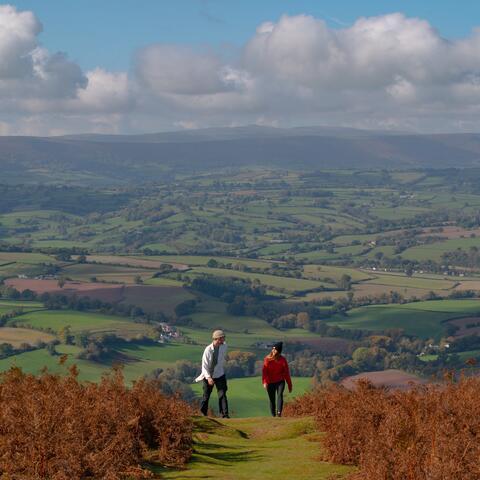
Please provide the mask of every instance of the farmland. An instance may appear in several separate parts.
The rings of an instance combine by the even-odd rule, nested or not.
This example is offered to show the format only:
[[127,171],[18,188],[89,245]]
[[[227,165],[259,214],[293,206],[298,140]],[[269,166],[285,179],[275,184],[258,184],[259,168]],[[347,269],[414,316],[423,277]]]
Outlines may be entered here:
[[[254,363],[231,366],[240,386],[259,373],[260,363],[272,341],[283,341],[299,383],[312,377],[329,380],[391,365],[422,374],[422,365],[441,367],[431,344],[437,348],[480,332],[480,262],[478,248],[480,194],[476,191],[474,170],[467,179],[459,172],[359,172],[352,170],[302,173],[279,170],[243,171],[181,176],[181,182],[165,182],[105,191],[100,187],[80,191],[86,201],[49,204],[43,209],[7,208],[0,215],[0,320],[0,342],[11,345],[0,350],[2,370],[13,362],[35,373],[44,365],[59,372],[58,355],[68,354],[67,366],[77,362],[83,379],[98,380],[104,371],[117,363],[122,364],[128,382],[145,375],[174,371],[188,385],[192,375],[181,371],[196,366],[214,328],[225,329],[230,351],[253,356]],[[14,193],[20,206],[29,191],[20,187]],[[80,198],[75,186],[64,192],[65,198]],[[377,347],[384,335],[389,336],[388,348]],[[253,411],[258,400],[241,399]],[[466,343],[461,356],[478,348]],[[431,363],[416,361],[421,352],[426,359],[433,355]],[[189,367],[180,367],[178,362],[188,362]],[[462,193],[452,191],[461,185]]]
[[480,312],[480,300],[441,300],[440,301],[418,302],[410,304],[362,307],[350,310],[346,315],[333,316],[329,323],[347,328],[354,328],[378,331],[394,328],[400,328],[410,334],[424,338],[439,338],[445,334],[445,322],[451,319],[470,315],[474,312]]

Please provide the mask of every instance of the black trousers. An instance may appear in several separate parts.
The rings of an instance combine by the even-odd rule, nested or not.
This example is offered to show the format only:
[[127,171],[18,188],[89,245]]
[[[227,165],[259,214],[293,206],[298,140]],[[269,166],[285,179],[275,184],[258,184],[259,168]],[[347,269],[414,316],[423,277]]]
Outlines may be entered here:
[[273,383],[267,384],[267,392],[269,397],[271,414],[275,417],[276,415],[281,416],[283,408],[283,395],[285,387],[285,382],[283,379],[282,381]]
[[[214,384],[217,390],[219,405],[219,411],[223,418],[224,417],[228,416],[228,403],[226,393],[228,388],[226,379],[225,375],[214,379]],[[213,386],[209,385],[207,380],[205,378],[203,381],[203,396],[200,409],[203,415],[207,415],[208,411],[208,405]]]

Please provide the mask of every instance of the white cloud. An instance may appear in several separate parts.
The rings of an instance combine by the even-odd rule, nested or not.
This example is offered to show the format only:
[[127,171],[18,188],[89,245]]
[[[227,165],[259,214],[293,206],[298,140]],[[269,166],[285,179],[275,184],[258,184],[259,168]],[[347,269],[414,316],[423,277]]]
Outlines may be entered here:
[[132,59],[133,69],[129,72],[110,72],[101,67],[85,72],[63,53],[50,53],[37,40],[43,27],[32,12],[21,12],[10,6],[0,6],[0,133],[42,132],[73,131],[103,131],[118,132],[258,123],[274,125],[325,124],[374,128],[389,128],[430,130],[471,129],[480,118],[480,29],[461,40],[446,40],[425,20],[407,17],[400,13],[358,19],[353,25],[332,30],[323,20],[307,15],[283,16],[276,21],[263,22],[236,56],[231,54],[227,60],[216,52],[174,45],[154,44],[139,50]]
[[87,112],[102,112],[106,113],[119,112],[126,112],[130,110],[134,107],[134,94],[131,90],[130,82],[127,73],[123,72],[117,73],[108,72],[100,68],[87,72],[86,76],[88,80],[88,84],[86,88],[78,89],[78,101],[77,105],[78,109]]

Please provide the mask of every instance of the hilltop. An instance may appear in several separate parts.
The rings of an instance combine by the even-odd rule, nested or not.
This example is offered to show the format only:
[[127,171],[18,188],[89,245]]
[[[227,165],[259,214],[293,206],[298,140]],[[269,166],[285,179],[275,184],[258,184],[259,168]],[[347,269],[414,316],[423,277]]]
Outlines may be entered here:
[[233,128],[220,128],[138,135],[74,135],[59,137],[0,137],[0,162],[3,183],[43,182],[110,185],[171,179],[175,175],[251,167],[280,168],[301,171],[314,171],[322,168],[389,169],[471,167],[480,165],[480,134],[439,134],[433,135],[359,130],[347,128],[307,127],[287,129],[253,126]]
[[225,420],[197,417],[195,421],[194,438],[194,455],[185,470],[158,469],[163,479],[205,479],[214,478],[226,480],[256,479],[261,480],[284,478],[307,479],[327,479],[333,475],[340,479],[353,468],[320,461],[321,452],[318,441],[319,437],[315,432],[312,418],[267,418],[267,417]]

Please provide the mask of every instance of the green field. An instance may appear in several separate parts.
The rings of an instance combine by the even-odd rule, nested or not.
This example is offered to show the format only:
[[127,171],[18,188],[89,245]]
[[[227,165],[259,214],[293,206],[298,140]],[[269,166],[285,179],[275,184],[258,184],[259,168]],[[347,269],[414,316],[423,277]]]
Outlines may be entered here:
[[479,238],[459,238],[457,239],[451,239],[431,244],[418,246],[407,249],[401,254],[403,258],[414,260],[430,259],[441,262],[444,252],[453,251],[460,248],[467,250],[471,247],[478,247],[480,243]]
[[27,253],[19,252],[21,253],[13,252],[0,252],[0,264],[3,264],[13,262],[30,265],[34,265],[42,263],[59,263],[52,257],[44,254],[38,253]]
[[397,286],[413,288],[436,290],[441,289],[450,289],[454,287],[456,282],[450,280],[427,278],[423,278],[416,275],[410,277],[398,275],[380,274],[376,273],[374,279],[365,281],[366,284],[370,283],[375,284],[393,286]]
[[24,324],[36,329],[49,329],[57,333],[63,328],[68,326],[73,334],[81,332],[90,332],[96,334],[101,334],[112,333],[129,338],[148,333],[151,328],[147,325],[133,322],[120,317],[111,316],[92,313],[64,310],[45,310],[32,313],[27,313],[9,320],[8,324],[15,323],[21,326]]
[[242,419],[235,418],[227,420],[198,417],[194,419],[194,452],[191,461],[181,470],[159,468],[157,472],[166,480],[208,479],[245,480],[257,479],[262,480],[287,479],[306,480],[315,479],[320,480],[345,479],[348,474],[353,472],[354,468],[330,463],[320,460],[322,449],[318,433],[316,433],[312,418],[278,418],[258,417]]
[[480,311],[480,301],[476,300],[436,300],[438,301],[418,302],[400,305],[375,305],[357,308],[348,311],[346,315],[335,315],[328,320],[328,324],[337,325],[343,328],[373,330],[378,331],[393,328],[401,328],[408,334],[418,336],[422,338],[439,338],[446,333],[444,322],[450,319],[471,315]]
[[[270,415],[268,397],[266,391],[263,387],[261,377],[248,377],[248,378],[227,379],[228,385],[228,395],[229,407],[232,417],[258,417]],[[293,390],[292,394],[288,393],[288,389],[286,386],[284,398],[286,401],[304,393],[311,387],[311,379],[303,377],[292,377]],[[218,403],[216,400],[216,390],[213,390],[210,402],[210,406],[218,415]],[[202,382],[193,385],[194,392],[200,397],[202,393]]]
[[200,273],[209,274],[217,276],[232,277],[255,280],[259,280],[262,285],[279,289],[284,289],[289,292],[316,289],[321,287],[323,283],[310,280],[293,278],[262,274],[238,271],[237,270],[212,268],[197,267],[193,269],[193,273]]

